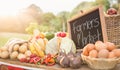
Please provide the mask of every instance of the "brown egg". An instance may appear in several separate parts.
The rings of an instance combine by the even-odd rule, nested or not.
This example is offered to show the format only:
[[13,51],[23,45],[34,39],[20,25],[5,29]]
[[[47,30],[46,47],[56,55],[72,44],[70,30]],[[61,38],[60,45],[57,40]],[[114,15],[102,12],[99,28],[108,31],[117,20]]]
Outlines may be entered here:
[[99,51],[103,49],[106,49],[105,44],[101,41],[97,41],[95,44],[95,48],[98,52]]
[[89,52],[94,49],[95,49],[95,45],[91,43],[90,43],[86,45],[88,52]]
[[110,51],[111,51],[116,48],[114,44],[114,43],[109,42],[105,42],[106,48]]
[[83,55],[88,56],[89,56],[89,51],[88,53],[87,47],[84,47],[83,49],[83,53],[82,51]]
[[98,58],[108,58],[109,54],[109,51],[107,49],[103,49],[99,51],[98,54]]
[[113,52],[114,52],[116,57],[120,57],[120,49],[114,49]]
[[109,54],[108,58],[115,58],[116,57],[114,52],[109,52]]
[[98,54],[97,50],[92,50],[89,52],[89,56],[95,58],[97,58]]

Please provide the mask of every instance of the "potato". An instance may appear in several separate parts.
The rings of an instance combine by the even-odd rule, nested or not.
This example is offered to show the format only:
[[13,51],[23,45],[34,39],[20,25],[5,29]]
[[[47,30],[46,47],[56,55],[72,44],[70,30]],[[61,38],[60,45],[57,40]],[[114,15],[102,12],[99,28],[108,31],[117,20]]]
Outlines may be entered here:
[[2,51],[0,55],[2,59],[3,58],[8,58],[9,56],[9,52],[7,51]]
[[22,44],[19,48],[19,52],[21,53],[25,53],[27,50],[27,46],[23,45]]
[[22,45],[28,46],[28,43],[23,43]]
[[13,48],[13,51],[18,51],[20,46],[17,44],[15,44]]
[[0,59],[1,57],[1,51],[0,53]]
[[0,48],[0,52],[2,52],[1,46]]
[[25,55],[29,57],[32,53],[30,52],[32,51],[28,50],[25,52]]
[[18,52],[16,51],[12,52],[10,55],[10,59],[16,59],[18,55]]
[[7,51],[9,49],[6,47],[1,47],[1,49],[0,47],[1,51]]
[[23,58],[27,58],[25,54],[21,53],[19,53],[17,57],[18,60],[19,58],[19,60]]

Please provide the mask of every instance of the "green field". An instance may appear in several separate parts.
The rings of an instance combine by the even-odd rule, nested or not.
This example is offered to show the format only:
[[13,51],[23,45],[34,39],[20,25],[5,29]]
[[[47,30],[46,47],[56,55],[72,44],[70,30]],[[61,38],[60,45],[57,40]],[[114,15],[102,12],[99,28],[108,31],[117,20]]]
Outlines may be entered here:
[[4,45],[9,39],[14,38],[18,38],[25,39],[25,40],[29,39],[30,35],[17,33],[2,33],[4,32],[0,33],[0,47]]

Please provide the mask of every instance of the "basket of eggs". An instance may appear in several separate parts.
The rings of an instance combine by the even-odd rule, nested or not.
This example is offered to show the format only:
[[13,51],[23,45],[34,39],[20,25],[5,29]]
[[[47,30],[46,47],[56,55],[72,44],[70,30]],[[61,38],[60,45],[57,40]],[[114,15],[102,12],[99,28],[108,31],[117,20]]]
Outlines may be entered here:
[[102,41],[98,41],[96,42],[94,43],[96,44],[90,44],[92,43],[87,44],[83,49],[83,51],[81,55],[83,62],[88,64],[89,67],[93,69],[109,69],[107,70],[112,69],[120,62],[120,49],[117,49],[115,45],[114,44],[110,42],[107,42],[103,43]]

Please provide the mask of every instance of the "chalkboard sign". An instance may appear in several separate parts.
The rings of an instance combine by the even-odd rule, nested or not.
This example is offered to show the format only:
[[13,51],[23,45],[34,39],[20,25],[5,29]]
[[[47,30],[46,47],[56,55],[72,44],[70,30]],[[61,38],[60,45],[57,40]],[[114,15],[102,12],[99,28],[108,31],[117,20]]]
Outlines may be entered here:
[[103,12],[101,7],[96,7],[98,8],[93,8],[95,9],[91,10],[88,12],[78,15],[69,21],[68,22],[68,29],[70,37],[74,42],[76,45],[76,47],[82,49],[86,44],[90,43],[94,43],[99,40],[101,41],[105,41],[103,42],[107,41],[107,35],[105,26],[105,22]]

